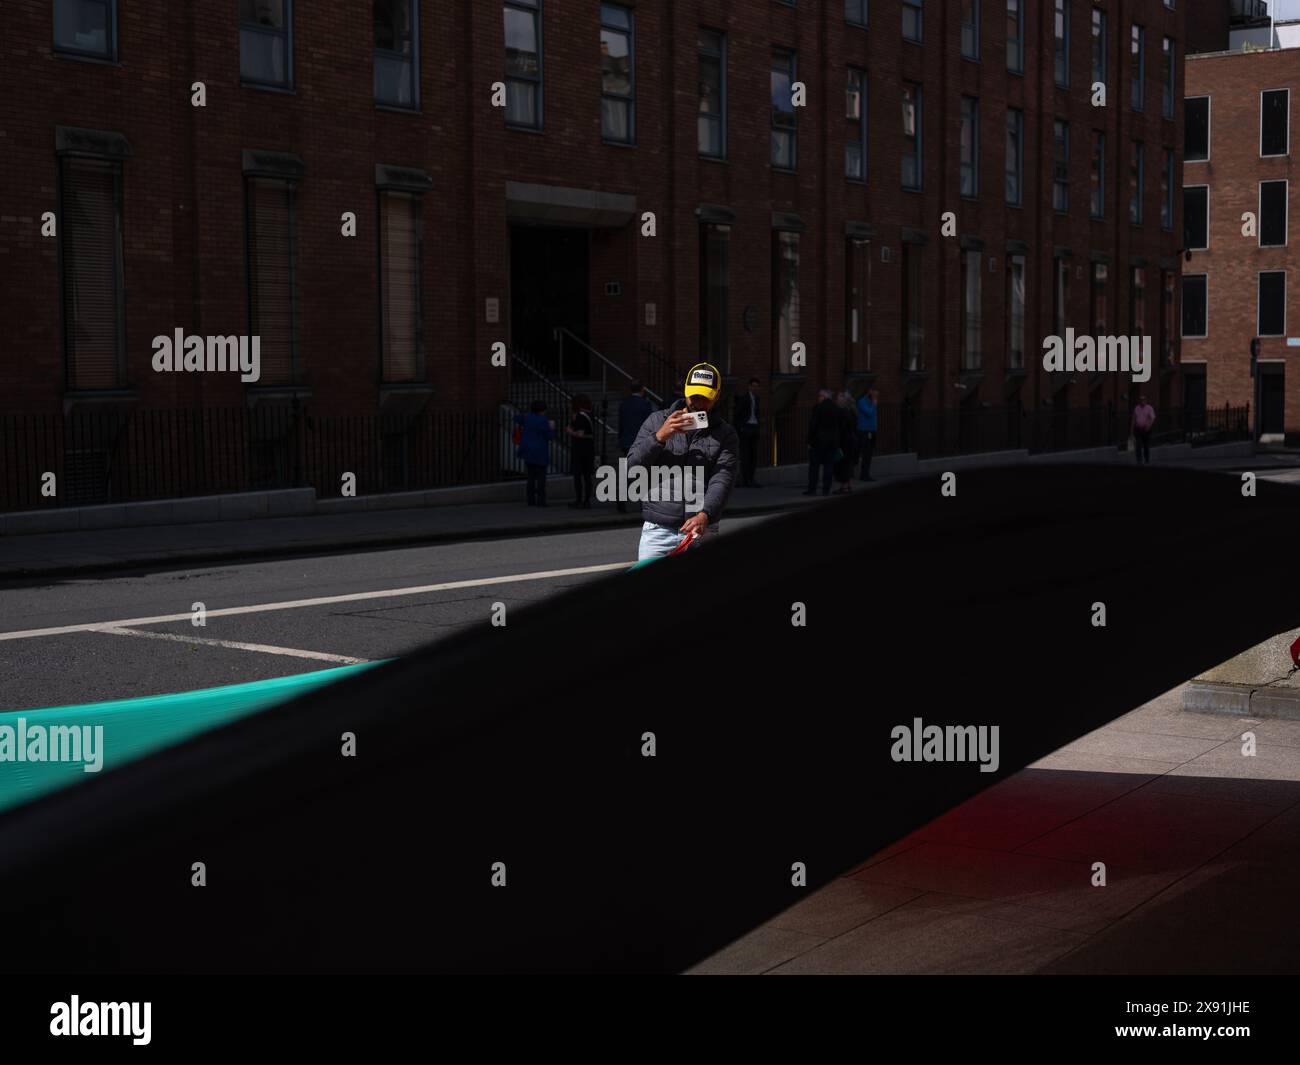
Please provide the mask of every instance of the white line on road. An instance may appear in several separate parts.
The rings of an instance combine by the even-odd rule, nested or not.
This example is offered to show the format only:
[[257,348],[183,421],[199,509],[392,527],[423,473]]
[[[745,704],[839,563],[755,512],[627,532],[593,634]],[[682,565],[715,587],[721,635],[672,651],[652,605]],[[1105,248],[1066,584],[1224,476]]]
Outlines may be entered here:
[[257,652],[311,659],[346,664],[359,664],[369,661],[365,659],[313,651],[267,645],[220,640],[118,627],[97,628],[95,631],[109,634],[139,637]]
[[[602,565],[452,582],[402,588],[208,610],[206,617],[229,616],[430,593],[434,592],[558,578],[627,569],[633,562],[620,562]],[[4,641],[135,626],[192,620],[192,612],[18,631],[0,632],[0,641]]]

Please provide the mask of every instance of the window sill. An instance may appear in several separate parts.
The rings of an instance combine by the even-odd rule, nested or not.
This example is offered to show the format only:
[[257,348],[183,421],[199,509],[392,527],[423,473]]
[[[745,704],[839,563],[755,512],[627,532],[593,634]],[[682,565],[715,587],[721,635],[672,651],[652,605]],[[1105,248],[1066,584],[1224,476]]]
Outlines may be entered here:
[[240,84],[242,88],[293,96],[297,95],[296,90],[292,88],[241,80]]
[[409,115],[421,115],[422,111],[419,106],[411,107],[405,107],[401,105],[384,103],[379,101],[375,101],[375,109],[378,111],[390,112]]
[[608,139],[602,136],[601,142],[605,146],[619,148],[634,149],[638,147],[637,143],[633,141],[628,142]]
[[505,124],[506,129],[512,131],[537,135],[541,135],[544,131],[544,127],[540,126],[528,126],[507,122]]
[[55,58],[74,61],[115,68],[122,69],[123,65],[120,59],[65,51],[53,46],[51,52]]

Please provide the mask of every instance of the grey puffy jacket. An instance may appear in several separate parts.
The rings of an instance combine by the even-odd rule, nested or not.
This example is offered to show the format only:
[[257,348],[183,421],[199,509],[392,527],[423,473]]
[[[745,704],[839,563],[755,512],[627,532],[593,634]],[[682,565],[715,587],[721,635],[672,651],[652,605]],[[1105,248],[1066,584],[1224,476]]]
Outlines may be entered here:
[[[663,444],[654,435],[667,419],[670,409],[653,412],[642,425],[627,457],[628,467],[643,466],[652,471],[656,467],[682,467],[684,476],[685,468],[704,467],[706,487],[702,509],[707,513],[710,526],[717,523],[732,491],[739,454],[738,434],[734,428],[718,416],[716,410],[709,413],[709,428],[674,434]],[[678,529],[688,518],[685,501],[646,500],[641,504],[644,520]]]

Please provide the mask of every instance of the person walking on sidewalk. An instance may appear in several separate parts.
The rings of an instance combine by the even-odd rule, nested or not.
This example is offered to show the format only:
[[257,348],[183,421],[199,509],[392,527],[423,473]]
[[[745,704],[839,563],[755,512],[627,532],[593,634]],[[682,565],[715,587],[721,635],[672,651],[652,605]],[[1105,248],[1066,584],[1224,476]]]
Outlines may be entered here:
[[870,470],[878,428],[878,408],[877,401],[878,393],[873,389],[867,389],[857,401],[857,428],[858,446],[861,466],[860,481],[871,481]]
[[810,421],[808,436],[809,457],[808,488],[803,494],[807,496],[816,495],[816,486],[819,469],[821,473],[823,495],[829,495],[836,452],[839,448],[841,429],[841,412],[834,401],[830,389],[820,389],[819,401],[813,409]]
[[1150,442],[1151,432],[1156,420],[1156,413],[1154,409],[1148,402],[1146,395],[1141,395],[1138,404],[1133,411],[1132,419],[1138,464],[1150,464]]
[[522,430],[516,454],[525,462],[527,472],[526,505],[546,506],[546,482],[549,459],[549,444],[556,434],[554,422],[546,417],[547,406],[544,401],[539,400],[532,402],[529,414],[518,413],[513,420]]
[[[619,409],[619,445],[622,457],[627,457],[642,425],[652,412],[651,402],[644,396],[644,387],[640,381],[632,381],[629,385],[629,394],[621,403]],[[617,504],[617,511],[624,514],[627,510],[626,500],[618,499]]]
[[840,412],[840,437],[834,471],[835,480],[840,484],[835,494],[848,494],[852,492],[851,483],[857,451],[856,426],[856,416],[853,397],[848,391],[841,391],[835,401]]
[[[628,457],[629,472],[636,466],[646,467],[651,484],[672,480],[685,485],[689,475],[690,492],[686,494],[697,500],[689,517],[686,499],[651,498],[642,503],[644,521],[637,560],[666,556],[689,536],[716,535],[720,517],[733,489],[738,460],[739,445],[737,431],[712,411],[721,390],[721,374],[709,363],[698,363],[688,371],[683,398],[676,401],[669,409],[652,413],[641,426]],[[695,413],[708,412],[708,428],[699,428]],[[695,482],[696,469],[703,469],[704,486]]]
[[575,490],[575,500],[569,504],[571,508],[590,509],[593,491],[595,448],[595,431],[591,400],[584,394],[578,394],[572,401],[574,412],[572,420],[565,430],[569,438],[571,463]]
[[733,423],[737,429],[741,448],[741,484],[745,487],[763,487],[755,482],[755,474],[757,465],[761,423],[760,381],[756,376],[750,379],[747,393],[736,397],[733,403]]

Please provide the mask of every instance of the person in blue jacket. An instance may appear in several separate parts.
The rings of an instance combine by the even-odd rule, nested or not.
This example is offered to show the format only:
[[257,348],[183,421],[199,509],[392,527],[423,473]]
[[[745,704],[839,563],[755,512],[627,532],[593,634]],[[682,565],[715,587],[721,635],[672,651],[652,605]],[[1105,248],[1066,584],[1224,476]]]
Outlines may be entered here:
[[527,485],[526,492],[528,505],[546,506],[546,481],[549,456],[549,442],[556,437],[555,424],[546,417],[547,406],[543,400],[533,401],[529,414],[517,413],[514,418],[515,424],[522,427],[522,435],[516,454],[525,461],[527,472]]
[[857,401],[857,430],[861,465],[860,480],[871,482],[870,469],[878,427],[877,391],[869,388]]

